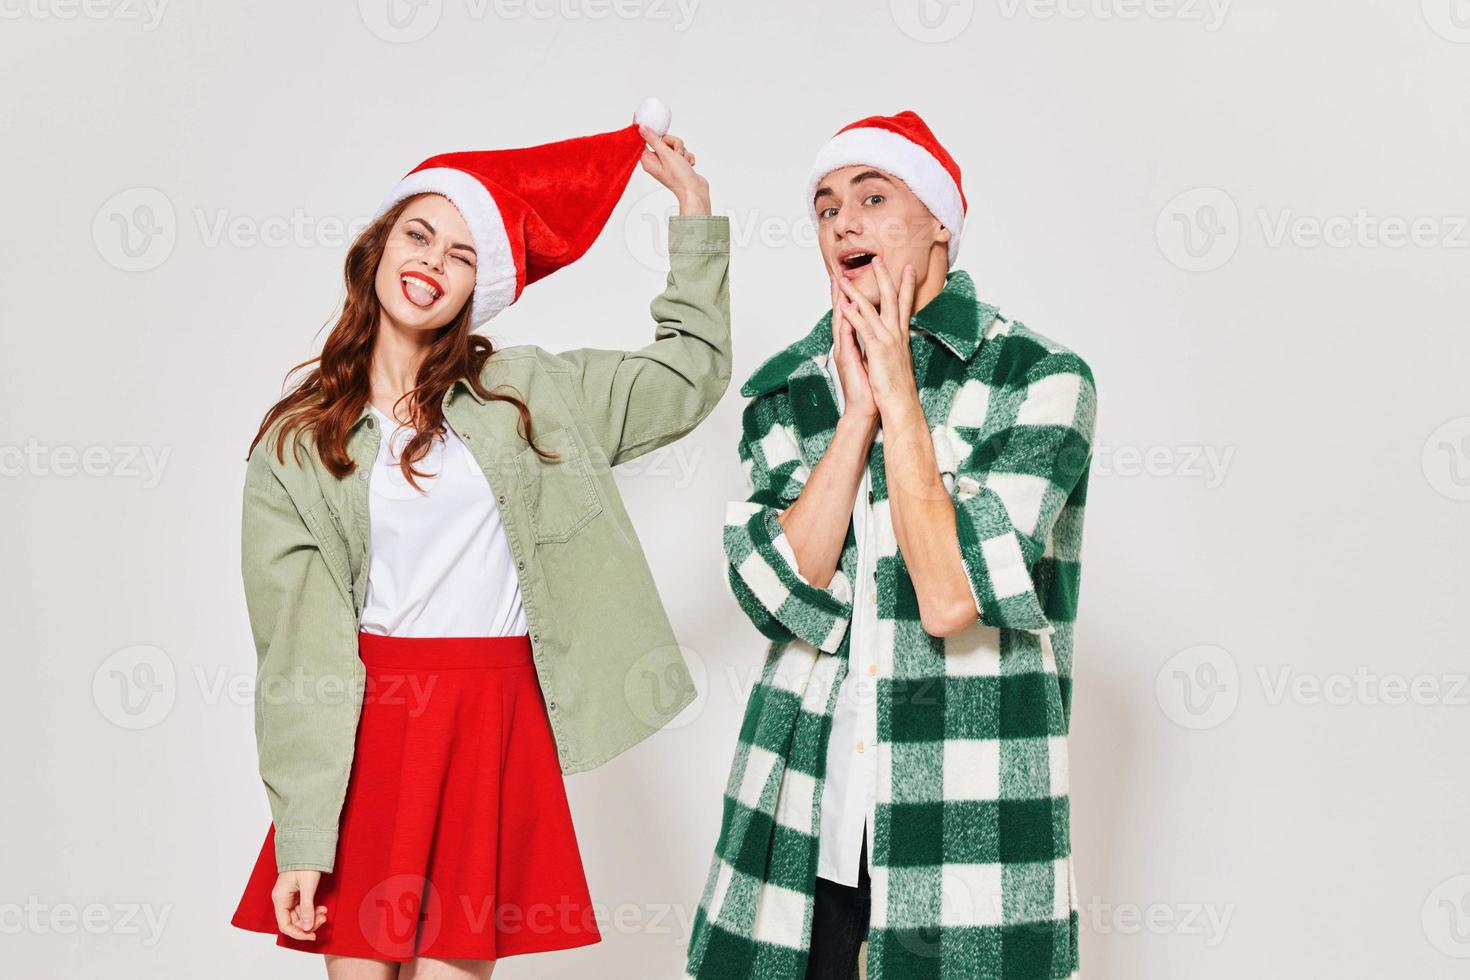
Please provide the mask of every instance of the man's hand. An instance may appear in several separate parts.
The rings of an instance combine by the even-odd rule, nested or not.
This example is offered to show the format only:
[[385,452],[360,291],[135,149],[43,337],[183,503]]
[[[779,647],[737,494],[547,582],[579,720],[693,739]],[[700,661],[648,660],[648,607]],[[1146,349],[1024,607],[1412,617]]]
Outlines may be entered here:
[[839,278],[835,275],[831,278],[833,350],[844,400],[842,419],[850,422],[871,439],[877,428],[879,416],[863,355],[855,336],[853,326],[841,310],[845,304],[839,288]]
[[852,325],[864,347],[867,376],[877,408],[885,423],[885,432],[893,422],[913,423],[915,411],[922,418],[910,347],[909,326],[915,291],[915,279],[912,267],[906,265],[896,286],[879,256],[871,262],[879,285],[881,309],[877,309],[853,286],[843,279],[835,280],[847,298],[842,307],[843,318]]
[[645,126],[639,126],[639,132],[649,146],[642,154],[640,162],[644,170],[674,193],[678,201],[681,215],[711,215],[708,181],[693,170],[695,156],[685,148],[683,140],[670,134],[660,137]]

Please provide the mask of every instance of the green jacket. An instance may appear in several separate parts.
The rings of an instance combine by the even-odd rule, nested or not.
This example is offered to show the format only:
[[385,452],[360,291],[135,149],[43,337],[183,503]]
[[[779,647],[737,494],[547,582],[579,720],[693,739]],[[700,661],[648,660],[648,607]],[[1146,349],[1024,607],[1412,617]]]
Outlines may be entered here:
[[[555,354],[530,345],[499,349],[485,363],[481,380],[488,389],[508,383],[526,400],[538,443],[561,454],[559,462],[542,461],[518,434],[516,410],[507,403],[483,400],[461,379],[443,397],[444,418],[475,454],[497,499],[516,565],[535,663],[564,774],[587,770],[604,763],[658,730],[694,699],[696,693],[638,539],[616,488],[611,467],[683,437],[708,415],[727,388],[731,371],[727,218],[679,215],[670,219],[668,287],[651,304],[657,340],[636,351],[580,348]],[[348,437],[355,473],[338,480],[321,465],[308,432],[300,453],[276,460],[274,427],[250,454],[245,481],[242,532],[242,573],[258,664],[254,718],[260,769],[272,814],[278,870],[334,868],[340,814],[350,774],[366,679],[357,640],[369,565],[368,476],[381,440],[375,418],[366,404]]]

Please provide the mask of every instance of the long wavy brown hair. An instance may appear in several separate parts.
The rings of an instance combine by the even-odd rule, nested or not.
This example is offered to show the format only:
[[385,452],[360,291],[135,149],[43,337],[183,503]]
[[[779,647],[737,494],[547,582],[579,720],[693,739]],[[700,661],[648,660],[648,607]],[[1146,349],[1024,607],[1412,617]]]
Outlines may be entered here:
[[[267,412],[247,452],[247,457],[276,422],[282,420],[275,447],[278,460],[283,463],[285,442],[291,437],[294,453],[304,432],[313,431],[316,451],[326,469],[340,480],[357,468],[346,449],[348,431],[360,416],[369,399],[371,356],[382,309],[375,291],[375,277],[391,229],[416,195],[401,201],[365,228],[349,247],[344,270],[346,294],[343,307],[318,356],[294,366],[287,372],[283,389],[298,370],[317,365]],[[421,490],[414,477],[432,475],[420,472],[412,465],[426,455],[445,425],[441,400],[453,383],[463,377],[485,399],[509,402],[519,412],[519,433],[543,459],[558,457],[534,444],[531,411],[513,390],[487,389],[480,383],[481,369],[495,349],[489,338],[470,332],[471,300],[467,300],[455,318],[435,335],[417,374],[415,386],[404,395],[415,434],[402,453],[399,465],[408,483]]]

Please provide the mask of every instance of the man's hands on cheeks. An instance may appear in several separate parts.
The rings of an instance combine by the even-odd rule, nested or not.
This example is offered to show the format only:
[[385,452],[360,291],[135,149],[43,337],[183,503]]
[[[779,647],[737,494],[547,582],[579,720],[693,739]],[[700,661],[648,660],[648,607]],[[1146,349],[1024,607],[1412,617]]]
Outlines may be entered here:
[[833,280],[844,296],[840,308],[834,305],[834,324],[839,311],[850,335],[855,331],[863,346],[865,373],[878,413],[889,428],[895,423],[911,423],[916,412],[922,418],[910,347],[909,328],[915,292],[915,276],[912,267],[905,265],[896,284],[879,256],[871,262],[879,287],[881,308],[876,308],[852,285],[840,277]]
[[670,134],[659,136],[645,126],[639,126],[639,133],[650,147],[641,154],[640,162],[644,170],[674,193],[678,201],[681,215],[711,215],[708,180],[694,171],[695,155],[686,150],[683,140]]

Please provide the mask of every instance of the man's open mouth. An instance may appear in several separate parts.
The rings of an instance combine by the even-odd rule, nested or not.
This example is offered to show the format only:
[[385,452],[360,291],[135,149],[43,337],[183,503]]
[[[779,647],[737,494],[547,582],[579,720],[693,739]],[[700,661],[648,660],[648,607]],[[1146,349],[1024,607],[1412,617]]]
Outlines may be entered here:
[[839,262],[845,271],[854,271],[869,265],[875,256],[875,253],[863,250],[853,250],[840,254]]

